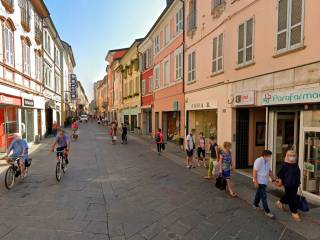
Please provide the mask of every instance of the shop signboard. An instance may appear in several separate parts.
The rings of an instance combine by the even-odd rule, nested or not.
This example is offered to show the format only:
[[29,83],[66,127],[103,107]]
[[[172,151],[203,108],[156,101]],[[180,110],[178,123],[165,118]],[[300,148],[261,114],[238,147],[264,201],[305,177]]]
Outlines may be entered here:
[[12,96],[0,95],[0,104],[12,105],[21,106],[21,98],[14,97]]
[[34,107],[34,100],[28,99],[23,99],[23,106],[26,107]]
[[75,74],[71,74],[70,77],[70,88],[71,98],[72,100],[76,100],[77,98],[77,76]]
[[249,91],[245,92],[237,93],[234,95],[234,106],[246,106],[255,105],[256,101],[255,100],[255,92],[253,91]]
[[310,89],[307,89],[295,90],[283,92],[268,92],[263,94],[262,99],[262,105],[273,105],[294,104],[298,104],[320,102],[320,89],[318,88],[314,88]]

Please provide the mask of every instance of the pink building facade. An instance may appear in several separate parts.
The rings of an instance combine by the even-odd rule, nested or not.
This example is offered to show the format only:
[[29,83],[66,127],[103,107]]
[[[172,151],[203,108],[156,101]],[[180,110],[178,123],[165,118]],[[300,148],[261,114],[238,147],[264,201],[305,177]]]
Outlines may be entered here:
[[184,33],[183,8],[183,3],[180,1],[168,1],[167,6],[153,27],[149,35],[153,42],[153,104],[153,114],[152,118],[153,132],[159,128],[162,128],[166,140],[173,141],[177,141],[182,137],[184,137],[184,109],[183,76],[183,43]]
[[203,1],[187,0],[185,4],[186,27],[185,40],[185,101],[187,130],[194,128],[205,133],[206,137],[215,136],[221,145],[224,141],[232,141],[234,166],[239,169],[251,167],[256,157],[260,155],[261,150],[267,148],[273,151],[272,170],[277,173],[286,153],[290,149],[297,151],[299,164],[302,171],[301,177],[302,187],[306,194],[317,199],[320,192],[319,161],[320,124],[319,120],[320,114],[320,48],[317,42],[320,2],[316,1],[295,0],[259,1],[255,0],[233,1]]

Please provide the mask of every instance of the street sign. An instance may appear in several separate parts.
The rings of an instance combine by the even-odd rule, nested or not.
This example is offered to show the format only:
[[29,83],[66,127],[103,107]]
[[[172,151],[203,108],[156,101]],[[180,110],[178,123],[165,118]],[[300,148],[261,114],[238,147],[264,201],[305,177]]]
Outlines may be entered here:
[[77,98],[77,76],[74,74],[70,74],[70,88],[71,98],[72,100],[76,100]]

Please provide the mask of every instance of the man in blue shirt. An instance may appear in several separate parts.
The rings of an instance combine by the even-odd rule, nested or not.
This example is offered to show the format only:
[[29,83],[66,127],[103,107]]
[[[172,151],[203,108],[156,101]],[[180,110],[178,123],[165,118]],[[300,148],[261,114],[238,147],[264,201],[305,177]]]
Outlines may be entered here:
[[264,150],[261,157],[257,158],[254,163],[253,175],[253,179],[254,187],[257,189],[254,201],[254,207],[255,209],[259,209],[259,204],[261,199],[265,213],[266,216],[274,220],[274,216],[271,212],[268,206],[266,189],[269,182],[269,178],[270,176],[274,182],[275,178],[270,168],[270,163],[272,155],[272,152],[269,150]]
[[11,152],[13,153],[9,156],[12,158],[16,158],[20,157],[25,161],[20,161],[21,176],[24,177],[26,176],[25,167],[26,162],[27,164],[28,158],[28,146],[27,142],[23,139],[21,137],[19,133],[15,133],[14,136],[13,140],[10,145],[7,152],[7,155],[8,157]]
[[[65,133],[63,129],[60,129],[58,133],[52,146],[52,150],[53,152],[55,148],[57,145],[56,151],[59,152],[64,151],[64,153],[66,164],[70,163],[69,162],[68,158],[68,154],[70,150],[70,137],[66,134]],[[58,158],[61,153],[57,153],[57,158]]]

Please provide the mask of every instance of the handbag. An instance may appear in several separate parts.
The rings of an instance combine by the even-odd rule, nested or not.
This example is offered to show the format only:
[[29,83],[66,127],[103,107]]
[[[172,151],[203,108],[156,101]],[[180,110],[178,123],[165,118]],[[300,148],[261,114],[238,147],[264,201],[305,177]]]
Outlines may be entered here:
[[220,175],[217,179],[216,177],[216,185],[215,183],[216,188],[220,189],[221,190],[226,190],[226,184],[227,186],[226,179],[224,178]]
[[310,209],[308,203],[306,199],[303,195],[301,187],[299,187],[299,192],[301,193],[297,195],[297,205],[298,209],[302,211],[303,212],[308,212]]

